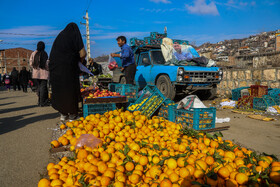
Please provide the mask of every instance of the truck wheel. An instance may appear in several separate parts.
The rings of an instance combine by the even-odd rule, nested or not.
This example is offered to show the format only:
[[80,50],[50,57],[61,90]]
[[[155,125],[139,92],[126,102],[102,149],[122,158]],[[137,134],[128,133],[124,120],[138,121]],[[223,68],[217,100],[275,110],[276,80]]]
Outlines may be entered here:
[[172,84],[168,76],[166,75],[161,75],[157,80],[156,85],[157,87],[161,92],[164,96],[172,100],[175,98],[176,93],[175,88]]
[[124,76],[122,78],[121,76],[120,83],[121,84],[126,84],[126,80]]

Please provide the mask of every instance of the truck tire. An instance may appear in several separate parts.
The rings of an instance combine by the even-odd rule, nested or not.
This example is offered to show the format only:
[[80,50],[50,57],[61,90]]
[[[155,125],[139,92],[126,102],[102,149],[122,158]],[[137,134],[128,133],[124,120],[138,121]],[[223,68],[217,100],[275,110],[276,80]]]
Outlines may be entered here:
[[161,75],[157,80],[156,85],[157,87],[161,92],[164,96],[172,100],[175,98],[176,93],[175,88],[172,84],[168,76],[166,75]]
[[120,84],[126,84],[126,80],[124,76],[122,76],[120,80]]

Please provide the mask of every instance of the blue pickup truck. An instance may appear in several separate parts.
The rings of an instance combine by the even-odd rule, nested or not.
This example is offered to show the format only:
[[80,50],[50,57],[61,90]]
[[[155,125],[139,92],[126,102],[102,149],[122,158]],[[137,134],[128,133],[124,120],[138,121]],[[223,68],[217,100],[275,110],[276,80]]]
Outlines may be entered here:
[[[216,94],[217,89],[217,85],[222,80],[223,72],[219,67],[186,66],[182,65],[176,65],[172,64],[166,65],[166,63],[162,53],[160,47],[152,47],[146,46],[144,47],[133,47],[135,61],[137,65],[137,69],[135,77],[135,83],[139,85],[140,89],[144,88],[147,84],[156,85],[163,95],[173,100],[177,94],[183,93],[190,94],[197,91],[203,94],[204,98],[209,99],[213,98]],[[113,71],[113,82],[116,82],[125,84],[125,79],[124,74],[120,71],[120,67]],[[121,60],[116,58],[117,63],[121,68]]]

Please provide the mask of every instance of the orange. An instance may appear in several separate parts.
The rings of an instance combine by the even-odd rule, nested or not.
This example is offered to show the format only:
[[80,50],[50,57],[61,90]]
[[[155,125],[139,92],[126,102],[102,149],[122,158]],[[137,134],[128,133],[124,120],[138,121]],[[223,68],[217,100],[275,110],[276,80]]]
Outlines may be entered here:
[[133,175],[129,176],[129,181],[134,184],[137,184],[139,182],[140,178],[141,177],[137,174],[131,174]]
[[185,178],[191,175],[190,174],[190,173],[187,168],[181,168],[180,167],[179,174],[181,178]]
[[169,169],[173,169],[177,168],[177,163],[175,159],[171,158],[167,160],[167,165]]
[[51,145],[54,149],[55,148],[59,147],[60,143],[56,140],[52,140],[54,141],[51,141]]
[[185,161],[184,160],[185,158],[184,157],[180,157],[177,161],[177,165],[180,167],[184,167]]
[[128,171],[132,171],[134,168],[134,164],[131,162],[127,162],[125,165],[125,169]]
[[40,180],[38,184],[38,187],[49,187],[51,183],[49,183],[51,182],[47,179],[44,178]]
[[156,177],[160,175],[162,171],[160,167],[160,166],[155,165],[151,167],[150,172],[151,177],[155,179]]
[[115,174],[114,173],[114,172],[110,170],[106,170],[103,175],[104,176],[108,177],[112,179],[113,179]]
[[212,148],[218,148],[219,145],[217,141],[211,141],[210,146]]
[[237,178],[234,180],[236,180],[238,184],[243,185],[245,185],[248,181],[248,176],[246,174],[242,173],[238,173],[235,178]]
[[226,181],[226,186],[229,187],[238,187],[238,183],[233,179],[230,179]]
[[60,129],[65,129],[66,127],[66,125],[65,124],[61,124],[60,127]]
[[212,179],[208,177],[206,177],[206,184],[209,184],[211,186],[217,186],[218,182],[217,180]]
[[230,173],[230,179],[235,179],[237,174],[239,173],[236,171],[234,171]]
[[230,172],[228,168],[226,167],[221,167],[218,171],[218,175],[223,178],[225,179],[229,177],[230,176]]
[[103,152],[101,155],[101,159],[105,162],[109,161],[110,160],[110,156],[107,152]]
[[173,174],[172,172],[169,176],[170,181],[173,183],[177,182],[179,179],[179,178],[178,174],[177,174],[173,172]]
[[54,163],[49,163],[47,167],[47,171],[48,170],[52,169],[55,165]]
[[269,176],[271,180],[272,181],[277,184],[279,184],[280,182],[280,173],[277,171],[272,171]]
[[187,165],[186,167],[192,176],[194,174],[195,168],[191,165]]
[[261,160],[261,161],[258,162],[258,165],[263,166],[261,167],[265,168],[269,167],[269,163],[266,161]]
[[140,163],[143,167],[144,166],[148,164],[148,158],[145,156],[141,156],[139,160],[139,165]]
[[206,170],[208,167],[206,163],[207,162],[205,162],[202,160],[197,160],[195,163],[196,168],[201,169],[205,171],[206,171]]
[[271,168],[271,171],[280,171],[280,166],[275,166]]
[[169,179],[165,179],[161,181],[160,186],[161,187],[172,187],[172,184],[170,180]]
[[116,187],[124,187],[124,183],[118,181],[116,182],[115,182],[113,186]]
[[207,165],[211,166],[209,165],[213,165],[214,161],[214,158],[211,156],[207,156],[205,160],[206,164],[207,162]]
[[279,166],[280,168],[280,162],[275,161],[274,162],[273,161],[271,165],[272,167]]
[[84,149],[80,149],[78,152],[77,157],[79,160],[84,160],[82,159],[87,158],[88,154],[86,150]]
[[54,179],[53,181],[52,179],[51,186],[62,186],[64,182],[62,180],[58,179]]
[[98,171],[101,173],[103,173],[107,170],[108,166],[104,163],[100,163],[102,164],[98,165]]
[[195,178],[200,179],[202,179],[204,176],[204,171],[201,169],[197,169],[193,172],[195,173],[193,174]]
[[111,180],[110,178],[106,176],[102,176],[100,181],[102,186],[108,186],[110,184]]

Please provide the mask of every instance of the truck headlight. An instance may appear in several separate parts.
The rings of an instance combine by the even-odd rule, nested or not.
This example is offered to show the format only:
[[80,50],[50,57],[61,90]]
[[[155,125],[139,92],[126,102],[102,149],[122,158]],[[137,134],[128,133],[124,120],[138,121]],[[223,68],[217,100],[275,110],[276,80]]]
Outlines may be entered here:
[[181,69],[179,69],[178,72],[179,75],[183,75],[184,71]]
[[183,79],[183,77],[182,76],[178,76],[178,81],[182,81]]

